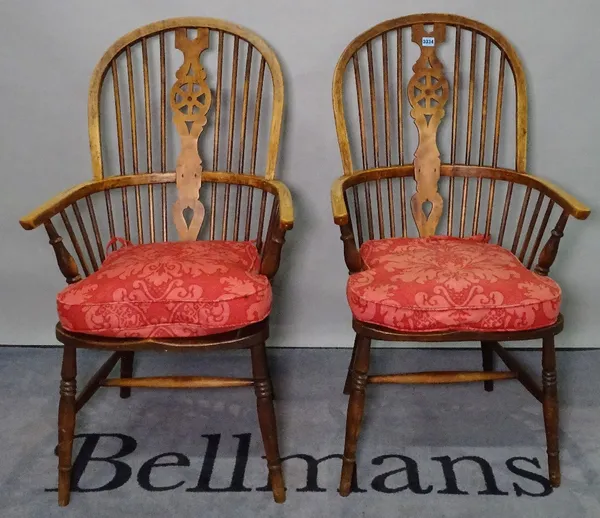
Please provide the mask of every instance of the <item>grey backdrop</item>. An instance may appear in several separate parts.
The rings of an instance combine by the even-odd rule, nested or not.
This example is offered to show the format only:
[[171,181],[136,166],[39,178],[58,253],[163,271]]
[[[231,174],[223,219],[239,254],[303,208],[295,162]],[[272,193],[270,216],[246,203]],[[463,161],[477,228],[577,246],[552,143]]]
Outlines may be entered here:
[[[593,0],[377,0],[219,0],[212,2],[185,0],[105,0],[98,2],[75,0],[0,0],[0,169],[2,176],[0,195],[0,344],[54,344],[53,327],[56,320],[54,297],[63,284],[43,230],[27,233],[19,228],[18,218],[57,192],[90,177],[86,115],[88,82],[93,68],[107,47],[116,39],[135,27],[164,18],[187,15],[220,17],[249,27],[266,39],[281,59],[286,82],[287,108],[279,175],[293,190],[297,226],[290,232],[277,285],[272,345],[303,347],[351,346],[352,337],[345,297],[346,276],[337,229],[332,223],[329,202],[329,185],[341,170],[331,108],[331,82],[334,65],[346,44],[360,32],[385,19],[420,12],[451,12],[482,20],[505,34],[523,58],[529,83],[530,111],[529,170],[556,182],[596,209],[600,179],[598,168],[600,62],[597,38],[600,3]],[[587,222],[570,222],[553,275],[563,286],[567,327],[557,343],[566,347],[598,347],[600,330],[598,276],[600,229],[594,212]]]

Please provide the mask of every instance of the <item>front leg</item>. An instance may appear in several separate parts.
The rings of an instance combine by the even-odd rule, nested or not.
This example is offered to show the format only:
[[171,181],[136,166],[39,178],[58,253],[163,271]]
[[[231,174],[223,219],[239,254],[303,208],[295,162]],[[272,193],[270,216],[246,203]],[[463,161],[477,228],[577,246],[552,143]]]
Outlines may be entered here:
[[60,395],[58,418],[58,502],[60,506],[68,505],[70,498],[70,493],[72,462],[72,452],[76,415],[76,347],[64,345],[63,350],[63,356],[61,372]]
[[556,487],[560,486],[561,480],[559,456],[559,415],[557,385],[556,360],[554,335],[549,335],[543,338],[542,365],[543,405],[544,422],[546,433],[549,479],[552,486]]

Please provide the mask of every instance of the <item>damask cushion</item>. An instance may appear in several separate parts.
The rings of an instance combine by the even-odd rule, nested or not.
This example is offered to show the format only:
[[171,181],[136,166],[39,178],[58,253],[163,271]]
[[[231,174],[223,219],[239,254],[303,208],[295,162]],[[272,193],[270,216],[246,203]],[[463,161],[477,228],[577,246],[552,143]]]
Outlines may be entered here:
[[256,247],[250,242],[204,241],[157,243],[122,247],[108,256],[97,272],[63,290],[57,297],[59,320],[65,329],[74,332],[116,337],[189,337],[215,334],[237,329],[266,318],[270,312],[272,296],[270,283],[266,277],[259,274],[259,257]]
[[347,294],[351,310],[356,319],[404,332],[457,331],[510,331],[543,328],[556,322],[560,308],[561,292],[559,286],[550,278],[537,275],[523,266],[516,256],[500,246],[488,244],[485,239],[431,238],[394,238],[366,242],[361,248],[361,254],[367,270],[350,276],[347,287]]

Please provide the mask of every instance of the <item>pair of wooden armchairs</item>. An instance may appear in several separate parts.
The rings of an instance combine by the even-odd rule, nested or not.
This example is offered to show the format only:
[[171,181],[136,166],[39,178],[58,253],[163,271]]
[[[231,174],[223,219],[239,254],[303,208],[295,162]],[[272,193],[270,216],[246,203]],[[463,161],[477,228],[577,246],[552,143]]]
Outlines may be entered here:
[[[274,500],[284,502],[285,490],[278,448],[272,389],[265,349],[272,298],[270,281],[277,272],[285,234],[293,225],[292,199],[284,184],[274,179],[283,114],[283,77],[275,54],[259,36],[232,23],[206,18],[178,18],[155,23],[126,34],[107,51],[94,71],[89,96],[89,133],[94,179],[62,193],[20,221],[25,230],[44,225],[68,287],[59,294],[57,338],[64,344],[58,421],[59,505],[69,504],[75,415],[101,386],[120,387],[120,397],[128,398],[132,387],[197,388],[253,386]],[[563,328],[559,286],[547,277],[569,216],[585,220],[590,210],[557,187],[526,173],[527,101],[523,68],[512,46],[492,28],[462,17],[436,14],[410,16],[384,22],[359,35],[343,52],[334,72],[333,105],[344,173],[331,188],[334,220],[340,226],[346,264],[350,273],[347,290],[356,338],[344,392],[350,394],[340,493],[349,494],[356,467],[355,457],[367,383],[448,383],[482,381],[489,392],[495,380],[516,378],[543,404],[550,483],[559,486],[557,385],[554,337]],[[376,375],[368,373],[372,339],[391,341],[481,341],[483,372],[430,372]],[[133,377],[134,352],[145,350],[190,351],[250,348],[252,377]],[[541,388],[498,342],[542,338],[542,383]],[[114,352],[82,390],[76,392],[76,349],[93,348]],[[443,67],[439,49],[454,50],[451,70]],[[503,360],[509,371],[494,371],[494,353]],[[120,377],[108,378],[119,363]]]

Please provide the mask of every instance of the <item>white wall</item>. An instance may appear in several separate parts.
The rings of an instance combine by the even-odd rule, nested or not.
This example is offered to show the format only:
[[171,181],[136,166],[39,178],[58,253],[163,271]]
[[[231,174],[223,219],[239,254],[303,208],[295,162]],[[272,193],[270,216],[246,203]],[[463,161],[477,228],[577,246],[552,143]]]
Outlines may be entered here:
[[[329,205],[329,184],[341,171],[331,107],[331,77],[339,54],[353,37],[381,20],[418,12],[453,12],[483,21],[504,33],[516,47],[527,69],[530,98],[529,170],[562,185],[597,211],[600,186],[598,143],[600,135],[599,96],[600,69],[596,37],[600,3],[593,0],[403,0],[222,0],[206,2],[187,0],[105,0],[98,2],[75,0],[1,0],[0,5],[0,209],[0,344],[54,344],[53,327],[56,320],[54,297],[63,284],[43,229],[28,234],[19,227],[18,218],[57,192],[90,177],[86,113],[88,80],[99,57],[114,40],[137,26],[168,17],[189,15],[225,18],[251,28],[266,39],[280,56],[285,75],[288,106],[279,172],[294,194],[297,224],[289,236],[277,285],[272,346],[351,346],[352,338],[344,292],[346,276],[337,229],[332,223]],[[558,338],[561,347],[600,347],[599,288],[600,227],[595,212],[586,222],[570,222],[552,275],[563,284],[566,331]]]

